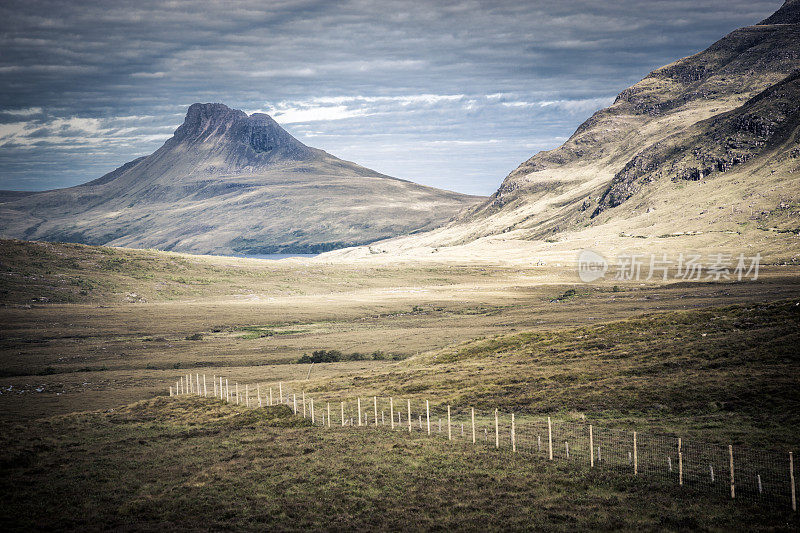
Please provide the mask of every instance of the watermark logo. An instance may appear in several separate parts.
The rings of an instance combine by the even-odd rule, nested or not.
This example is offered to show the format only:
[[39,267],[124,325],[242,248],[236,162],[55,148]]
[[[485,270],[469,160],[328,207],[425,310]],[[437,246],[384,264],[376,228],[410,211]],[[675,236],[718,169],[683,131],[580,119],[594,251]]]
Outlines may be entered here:
[[586,284],[606,277],[607,272],[612,280],[626,281],[673,280],[696,281],[712,281],[749,279],[754,281],[758,279],[761,257],[760,253],[751,256],[717,253],[704,256],[700,254],[680,254],[676,257],[669,257],[665,254],[646,254],[626,253],[620,254],[612,264],[602,254],[586,248],[579,253],[577,266],[579,278]]
[[585,249],[580,252],[578,258],[578,274],[580,279],[585,283],[590,283],[604,277],[609,267],[607,260],[599,253],[589,249]]

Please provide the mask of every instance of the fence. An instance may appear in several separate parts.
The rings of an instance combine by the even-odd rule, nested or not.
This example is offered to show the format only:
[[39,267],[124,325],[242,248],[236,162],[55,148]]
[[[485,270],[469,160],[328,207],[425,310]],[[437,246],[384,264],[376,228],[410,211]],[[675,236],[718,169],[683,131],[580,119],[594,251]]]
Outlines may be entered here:
[[742,446],[711,444],[669,436],[599,427],[588,423],[560,420],[539,416],[519,416],[514,413],[486,412],[431,404],[428,400],[373,397],[358,397],[343,401],[315,401],[313,397],[282,382],[270,384],[241,384],[214,375],[209,383],[205,374],[185,374],[169,390],[170,396],[191,394],[219,398],[227,402],[253,407],[286,404],[298,415],[310,419],[313,424],[325,427],[371,428],[378,427],[409,432],[421,432],[430,436],[492,449],[524,454],[550,461],[567,461],[592,469],[602,469],[693,489],[721,494],[729,498],[797,510],[793,453],[754,449]]

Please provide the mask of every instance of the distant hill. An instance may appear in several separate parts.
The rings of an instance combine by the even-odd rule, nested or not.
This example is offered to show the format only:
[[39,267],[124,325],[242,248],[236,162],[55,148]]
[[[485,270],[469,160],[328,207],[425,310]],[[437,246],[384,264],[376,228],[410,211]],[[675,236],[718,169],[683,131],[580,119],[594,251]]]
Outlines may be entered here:
[[431,229],[448,221],[460,210],[482,199],[385,176],[301,143],[265,114],[249,115],[221,104],[192,104],[183,123],[157,152],[130,162],[96,180],[75,187],[34,193],[0,192],[0,236],[31,240],[58,241],[215,254],[244,253],[319,252]]
[[508,175],[497,191],[485,201],[461,213],[457,219],[439,230],[379,244],[382,251],[417,253],[430,250],[455,253],[466,244],[474,256],[526,246],[530,243],[548,243],[542,250],[562,242],[561,250],[587,245],[610,249],[638,246],[676,236],[668,245],[706,248],[718,245],[738,250],[756,247],[792,259],[800,250],[800,86],[800,0],[788,0],[778,12],[756,25],[736,30],[706,50],[653,71],[640,82],[620,93],[611,107],[597,111],[559,148],[536,154]]

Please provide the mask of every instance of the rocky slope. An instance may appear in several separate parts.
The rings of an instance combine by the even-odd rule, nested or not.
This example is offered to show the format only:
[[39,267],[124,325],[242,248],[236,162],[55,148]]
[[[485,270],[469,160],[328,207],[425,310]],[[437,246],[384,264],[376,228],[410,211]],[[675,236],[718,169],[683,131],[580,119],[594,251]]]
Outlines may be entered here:
[[320,252],[430,229],[449,221],[459,210],[481,199],[399,180],[343,160],[299,142],[267,115],[245,113],[220,104],[194,104],[189,108],[184,122],[161,148],[149,156],[136,159],[98,179],[76,187],[17,196],[10,192],[0,195],[0,236],[33,240],[61,241],[217,254],[238,253]]
[[634,236],[646,239],[677,235],[706,235],[687,244],[707,248],[720,243],[729,248],[768,246],[769,236],[786,242],[772,247],[778,250],[793,246],[795,256],[800,246],[796,237],[800,229],[800,165],[800,0],[788,0],[777,13],[756,25],[734,31],[704,51],[653,71],[637,84],[621,92],[612,106],[594,113],[559,149],[538,153],[511,172],[493,196],[465,212],[447,226],[422,235],[382,243],[372,249],[424,253],[450,251],[466,246],[475,249],[503,242],[524,248],[530,243],[546,244],[569,243],[563,249],[589,245],[610,248],[630,245],[619,237]]

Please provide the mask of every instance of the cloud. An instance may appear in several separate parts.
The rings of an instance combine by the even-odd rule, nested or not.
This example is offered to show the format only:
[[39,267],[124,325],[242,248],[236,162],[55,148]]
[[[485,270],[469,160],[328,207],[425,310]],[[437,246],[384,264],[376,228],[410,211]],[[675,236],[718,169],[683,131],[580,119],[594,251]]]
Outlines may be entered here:
[[[491,192],[501,174],[531,155],[529,146],[551,146],[570,134],[587,115],[656,67],[702,49],[736,27],[757,22],[778,8],[782,0],[651,0],[524,2],[513,0],[466,0],[450,2],[399,0],[390,6],[379,0],[236,0],[204,3],[154,0],[93,2],[77,1],[5,0],[0,7],[0,188],[43,188],[73,184],[99,176],[115,166],[158,147],[179,122],[189,103],[217,101],[242,109],[268,111],[297,134],[342,157],[372,164],[414,180],[421,171],[429,183],[459,190],[463,175],[486,174],[480,192]],[[470,178],[463,189],[477,192],[477,178]],[[467,155],[465,146],[480,151],[480,161]],[[486,138],[500,140],[510,148],[500,149]],[[93,152],[91,158],[77,155],[80,149]]]
[[348,109],[347,106],[339,105],[334,106],[322,106],[299,108],[286,107],[281,109],[277,108],[270,111],[270,113],[276,121],[284,124],[305,123],[317,121],[325,121],[338,120],[360,116],[367,116],[369,113],[356,109]]
[[536,102],[518,101],[509,101],[501,102],[501,105],[512,108],[533,108],[533,107],[558,109],[569,113],[586,115],[612,104],[614,100],[613,96],[568,100],[545,100]]

